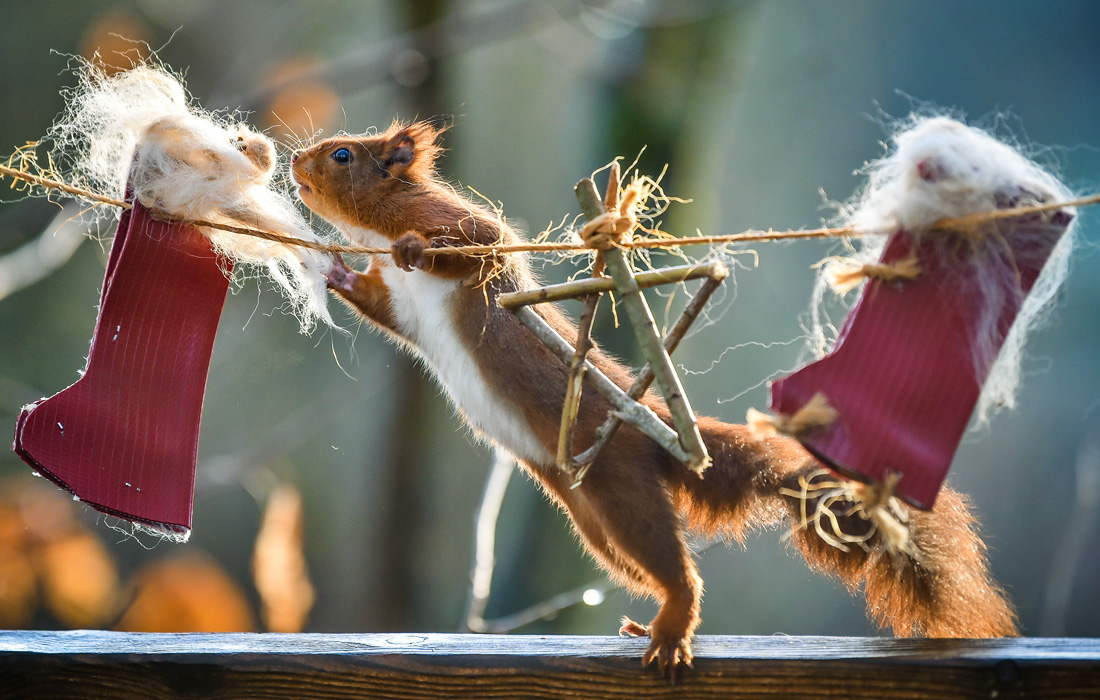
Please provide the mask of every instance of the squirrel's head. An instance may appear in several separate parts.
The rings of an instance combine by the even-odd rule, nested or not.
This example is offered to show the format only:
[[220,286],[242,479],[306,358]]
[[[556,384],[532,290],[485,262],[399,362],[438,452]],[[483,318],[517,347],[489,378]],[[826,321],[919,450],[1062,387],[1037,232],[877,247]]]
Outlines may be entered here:
[[371,216],[380,202],[433,178],[435,161],[442,150],[437,141],[444,128],[424,121],[407,124],[395,123],[382,134],[333,137],[294,154],[291,169],[292,178],[299,186],[299,196],[308,207],[331,221],[344,221],[357,225],[372,227],[372,222],[362,218]]

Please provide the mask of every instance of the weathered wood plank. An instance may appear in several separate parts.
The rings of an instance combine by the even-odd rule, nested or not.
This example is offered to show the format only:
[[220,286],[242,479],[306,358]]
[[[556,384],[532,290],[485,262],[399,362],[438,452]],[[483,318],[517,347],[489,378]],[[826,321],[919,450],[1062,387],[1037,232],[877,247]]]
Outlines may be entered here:
[[0,632],[0,697],[21,700],[25,698],[212,698],[560,698],[913,698],[1100,698],[1100,639],[904,640],[877,638],[701,636],[695,640],[695,669],[685,671],[675,688],[638,664],[647,641],[609,637],[418,634],[139,634],[91,631],[63,632]]

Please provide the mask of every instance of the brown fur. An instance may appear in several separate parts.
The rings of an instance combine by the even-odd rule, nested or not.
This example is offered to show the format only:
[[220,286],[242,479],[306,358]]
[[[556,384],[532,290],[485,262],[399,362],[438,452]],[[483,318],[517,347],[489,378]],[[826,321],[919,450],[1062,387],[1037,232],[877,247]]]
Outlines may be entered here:
[[[647,631],[652,641],[643,662],[655,659],[667,670],[691,661],[690,640],[698,624],[702,583],[685,540],[685,529],[742,540],[748,531],[781,526],[791,527],[793,545],[813,568],[835,577],[853,591],[864,588],[869,616],[901,636],[996,636],[1016,634],[1014,614],[1003,590],[990,578],[985,551],[963,497],[945,489],[932,512],[909,511],[911,534],[920,558],[890,555],[876,534],[865,550],[854,546],[846,553],[822,540],[813,527],[799,530],[799,499],[780,494],[780,488],[798,490],[800,477],[810,478],[820,467],[796,442],[784,438],[754,439],[745,427],[702,417],[699,426],[714,463],[701,480],[631,425],[624,426],[578,488],[553,463],[524,465],[554,502],[569,514],[581,539],[593,557],[629,590],[655,597],[662,607],[648,628],[628,622],[625,631]],[[319,214],[335,222],[378,231],[393,241],[397,264],[424,267],[423,246],[403,244],[412,231],[429,246],[446,230],[457,245],[491,241],[514,242],[519,238],[498,218],[464,199],[437,180],[432,171],[436,133],[428,125],[395,126],[379,136],[330,138],[297,156],[294,177],[308,188],[302,199]],[[494,301],[499,294],[535,284],[523,256],[510,256],[477,286],[458,286],[450,310],[459,334],[500,401],[521,412],[550,455],[555,452],[567,376],[567,367]],[[367,273],[338,272],[332,288],[366,316],[408,344],[394,325],[378,267],[389,262],[375,259]],[[585,449],[611,406],[590,386],[584,389],[576,433],[578,451]],[[484,266],[483,259],[451,254],[430,271],[452,278]],[[596,348],[589,357],[613,381],[625,389],[631,382],[630,372]],[[576,339],[575,326],[552,305],[539,305],[539,313],[570,342]],[[841,503],[833,507],[845,532],[858,535],[871,526]],[[355,150],[354,167],[336,167],[330,155],[341,146]],[[663,404],[650,393],[642,400],[671,424]],[[394,153],[413,153],[410,163]]]

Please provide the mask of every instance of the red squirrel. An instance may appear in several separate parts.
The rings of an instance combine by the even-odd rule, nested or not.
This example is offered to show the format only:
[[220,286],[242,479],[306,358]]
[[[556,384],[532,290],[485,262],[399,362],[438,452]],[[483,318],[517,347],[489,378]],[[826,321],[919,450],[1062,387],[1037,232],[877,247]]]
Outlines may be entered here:
[[[366,272],[351,271],[339,259],[328,279],[330,288],[398,344],[421,359],[476,433],[510,451],[556,504],[567,512],[587,550],[618,582],[661,603],[656,617],[647,627],[624,618],[623,632],[651,637],[642,665],[655,661],[669,674],[692,661],[691,640],[700,620],[701,580],[684,532],[743,540],[747,532],[786,524],[793,543],[811,568],[835,577],[853,591],[863,588],[870,617],[899,636],[984,637],[1017,635],[1015,613],[1002,588],[991,577],[983,545],[964,496],[945,488],[931,513],[905,507],[915,552],[890,554],[877,533],[862,547],[837,548],[801,522],[801,501],[780,491],[801,491],[800,480],[832,479],[798,443],[785,437],[755,438],[747,427],[700,416],[698,425],[713,462],[701,479],[637,429],[625,424],[578,486],[554,463],[568,368],[495,300],[499,294],[537,286],[525,256],[424,255],[428,248],[520,243],[520,237],[497,215],[461,196],[435,173],[440,131],[428,123],[395,124],[381,134],[332,137],[294,154],[291,173],[303,202],[357,243],[391,248],[392,255],[375,255]],[[575,434],[577,452],[587,448],[611,407],[596,390],[584,390]],[[632,383],[629,371],[597,348],[590,353],[592,363],[624,390]],[[831,506],[842,531],[858,537],[872,526],[851,511],[851,502]],[[578,335],[574,324],[553,305],[539,304],[536,311],[572,344]],[[642,400],[668,424],[672,423],[665,405],[651,393]],[[811,490],[807,509],[817,507]]]

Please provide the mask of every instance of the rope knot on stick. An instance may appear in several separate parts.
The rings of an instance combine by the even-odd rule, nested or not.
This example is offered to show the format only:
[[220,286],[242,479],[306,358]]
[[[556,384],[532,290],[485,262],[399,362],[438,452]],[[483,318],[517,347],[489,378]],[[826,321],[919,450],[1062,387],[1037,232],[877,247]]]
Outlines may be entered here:
[[607,211],[589,220],[578,234],[586,247],[598,250],[606,250],[632,242],[632,235],[639,225],[636,211],[643,194],[642,185],[638,182],[633,182],[619,191],[614,185],[618,180],[618,162],[613,164],[610,190],[605,204]]
[[632,215],[625,216],[613,211],[604,213],[587,222],[579,234],[586,247],[598,250],[607,250],[622,245],[625,236],[627,241],[637,224],[637,220]]

